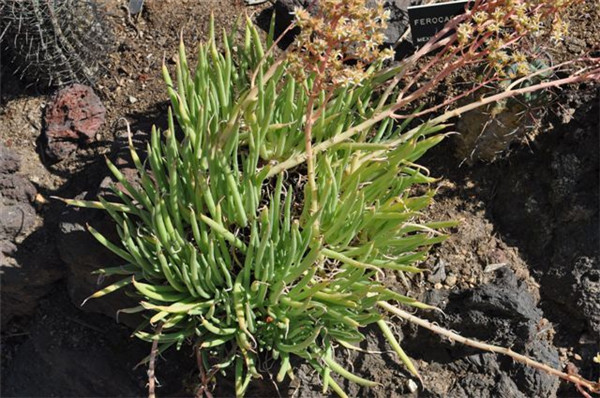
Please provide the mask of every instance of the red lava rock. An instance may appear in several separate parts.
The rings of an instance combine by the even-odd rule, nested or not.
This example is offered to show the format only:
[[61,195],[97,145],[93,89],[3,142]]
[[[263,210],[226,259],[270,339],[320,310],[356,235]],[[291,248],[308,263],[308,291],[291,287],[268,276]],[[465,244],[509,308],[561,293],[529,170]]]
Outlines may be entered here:
[[44,140],[46,145],[45,152],[52,160],[59,161],[64,159],[78,148],[80,144],[87,144],[93,140],[96,133],[105,121],[106,110],[99,98],[90,87],[79,84],[74,84],[58,92],[45,114],[45,123]]

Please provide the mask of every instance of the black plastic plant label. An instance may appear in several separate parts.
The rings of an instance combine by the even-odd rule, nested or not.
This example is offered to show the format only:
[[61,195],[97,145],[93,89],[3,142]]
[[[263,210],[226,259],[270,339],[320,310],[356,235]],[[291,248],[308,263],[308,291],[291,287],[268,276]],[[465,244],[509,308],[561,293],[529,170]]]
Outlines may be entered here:
[[417,47],[423,46],[432,37],[445,26],[445,24],[456,16],[464,12],[466,4],[470,1],[462,0],[441,3],[412,6],[408,6],[408,13],[412,36],[413,44]]

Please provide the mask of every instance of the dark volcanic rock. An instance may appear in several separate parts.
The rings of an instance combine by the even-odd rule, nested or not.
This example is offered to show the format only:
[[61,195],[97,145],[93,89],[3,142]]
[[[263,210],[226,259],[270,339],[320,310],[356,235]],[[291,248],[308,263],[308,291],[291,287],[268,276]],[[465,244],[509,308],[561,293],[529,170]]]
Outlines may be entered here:
[[99,98],[90,87],[79,84],[75,84],[58,92],[45,114],[45,128],[44,133],[45,153],[54,161],[63,160],[78,148],[80,144],[87,144],[93,140],[97,132],[104,122],[106,110]]
[[23,316],[32,314],[39,299],[49,292],[53,283],[62,278],[62,270],[55,251],[53,241],[44,229],[39,229],[40,223],[33,205],[37,191],[31,182],[21,175],[17,174],[20,164],[20,160],[17,154],[0,144],[0,247],[1,299],[2,303],[1,324],[5,325],[16,316]]
[[[365,352],[338,350],[336,356],[338,362],[362,377],[382,384],[376,388],[365,388],[338,377],[336,379],[349,396],[382,398],[395,397],[411,398],[418,397],[440,398],[451,397],[495,398],[500,397],[522,398],[531,397],[555,397],[559,382],[556,378],[515,362],[508,358],[450,342],[427,330],[409,324],[394,330],[406,352],[415,362],[423,379],[423,387],[419,388],[396,355],[392,354],[387,343],[378,328],[368,328],[362,332],[367,336],[360,346]],[[542,313],[524,283],[518,281],[514,273],[507,268],[499,268],[494,282],[476,288],[452,292],[441,290],[431,290],[423,301],[439,306],[446,314],[419,312],[419,316],[425,317],[466,337],[471,337],[511,348],[554,367],[558,367],[558,351],[537,332]],[[297,381],[290,383],[290,395],[315,398],[322,397],[319,377],[309,365],[300,363],[296,371]]]
[[[5,358],[3,349],[3,371],[1,380],[2,397],[139,397],[147,395],[147,365],[135,366],[150,354],[151,344],[132,337],[130,329],[103,315],[82,312],[71,303],[63,284],[58,284],[56,289],[42,300],[24,339],[11,353],[10,366],[4,367]],[[174,397],[193,396],[190,386],[194,386],[197,379],[197,369],[191,345],[184,344],[181,350],[170,349],[157,358],[156,375],[160,387],[157,392],[162,397]]]
[[128,331],[119,329],[115,324],[102,318],[84,317],[76,309],[69,305],[66,296],[51,300],[43,300],[29,332],[29,339],[20,346],[14,356],[11,367],[3,379],[3,396],[19,397],[134,396],[141,396],[143,385],[133,378],[130,370],[135,363],[146,355],[143,344],[137,344],[133,348],[127,338]]
[[512,159],[503,172],[503,177],[497,184],[493,206],[493,214],[501,231],[514,242],[527,257],[534,275],[541,284],[542,307],[550,320],[570,320],[559,324],[564,333],[561,338],[569,345],[575,344],[586,334],[593,336],[597,346],[600,333],[600,168],[598,110],[598,91],[596,97],[580,109],[568,125],[539,137],[532,145],[533,152],[522,153]]
[[[71,207],[67,207],[61,216],[57,245],[61,258],[67,266],[68,272],[68,290],[74,304],[79,305],[89,296],[103,287],[118,280],[118,277],[108,279],[100,278],[92,273],[98,269],[123,265],[125,261],[111,252],[102,245],[91,235],[86,226],[90,225],[114,243],[119,244],[119,239],[114,222],[107,212],[99,210]],[[135,300],[125,295],[122,290],[108,295],[99,300],[89,300],[82,308],[87,311],[98,312],[114,318],[118,310],[136,305]],[[122,173],[136,186],[136,173],[130,157],[126,135],[120,135],[116,140],[112,150],[113,154],[112,160]],[[96,200],[99,195],[109,200],[119,201],[109,187],[115,183],[109,175],[102,179],[100,184],[88,186],[89,191],[79,194],[76,199]],[[132,137],[142,159],[144,154],[139,150],[145,147],[149,135],[139,132]],[[133,315],[121,314],[118,320],[134,327],[138,326],[139,318]]]
[[[430,291],[425,301],[442,309],[446,315],[428,314],[431,320],[464,336],[500,346],[509,347],[515,351],[529,356],[553,367],[559,366],[557,349],[537,333],[543,315],[524,283],[519,283],[513,272],[507,268],[499,268],[495,282],[475,288],[450,293],[446,291]],[[450,344],[427,330],[417,329],[412,333],[408,333],[402,343],[409,355],[429,362],[425,377],[438,380],[429,387],[426,379],[426,396],[489,397],[501,396],[520,397],[538,396],[555,397],[559,382],[556,378],[498,355],[484,352],[458,344]],[[438,382],[449,369],[453,376],[444,382]]]
[[[101,268],[118,266],[124,264],[124,260],[115,255],[98,242],[87,229],[85,225],[90,225],[114,243],[118,243],[118,237],[112,219],[104,212],[97,210],[74,208],[68,208],[62,213],[57,240],[58,251],[67,268],[68,291],[73,303],[78,306],[82,304],[85,299],[103,287],[117,281],[119,277],[106,278],[100,277],[92,273]],[[85,311],[98,312],[116,319],[118,310],[136,305],[135,301],[127,296],[120,290],[104,297],[100,300],[89,300],[81,308]],[[132,316],[126,314],[119,316],[119,320],[128,324],[133,327],[137,326],[137,321],[129,322]],[[93,199],[82,194],[79,198]]]
[[55,283],[64,277],[64,269],[56,251],[53,235],[45,229],[41,228],[32,233],[22,242],[18,244],[4,243],[5,247],[0,247],[2,251],[7,251],[5,259],[0,254],[0,261],[2,274],[1,283],[1,298],[2,306],[1,319],[2,325],[6,325],[10,320],[17,316],[28,316],[32,315],[40,299],[50,292]]
[[452,317],[452,328],[458,326],[470,336],[492,343],[510,344],[518,348],[523,348],[523,344],[535,333],[536,323],[541,320],[541,311],[536,308],[535,300],[523,285],[519,285],[513,272],[506,268],[502,268],[498,270],[500,276],[494,284],[487,284],[475,289],[454,293],[448,298],[449,302],[444,310],[451,314],[457,314]]

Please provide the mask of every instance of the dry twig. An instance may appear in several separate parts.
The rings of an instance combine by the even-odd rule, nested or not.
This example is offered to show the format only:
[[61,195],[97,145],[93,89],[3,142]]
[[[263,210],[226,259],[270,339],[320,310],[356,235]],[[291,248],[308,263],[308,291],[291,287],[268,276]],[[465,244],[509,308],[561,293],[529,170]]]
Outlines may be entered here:
[[570,371],[566,373],[513,351],[509,348],[492,345],[464,337],[456,333],[413,315],[386,302],[379,301],[378,305],[387,311],[404,319],[414,324],[418,325],[453,341],[482,350],[492,352],[509,356],[514,360],[533,368],[555,376],[572,383],[582,392],[582,387],[593,393],[600,393],[600,383],[587,380],[574,372]]
[[[149,390],[148,397],[151,398],[156,398],[155,390],[156,386],[155,368],[156,364],[156,358],[158,354],[158,339],[155,339],[152,344],[151,352],[149,360],[149,365],[147,374],[148,376],[148,392]],[[160,335],[162,331],[162,323],[156,328],[156,335]]]

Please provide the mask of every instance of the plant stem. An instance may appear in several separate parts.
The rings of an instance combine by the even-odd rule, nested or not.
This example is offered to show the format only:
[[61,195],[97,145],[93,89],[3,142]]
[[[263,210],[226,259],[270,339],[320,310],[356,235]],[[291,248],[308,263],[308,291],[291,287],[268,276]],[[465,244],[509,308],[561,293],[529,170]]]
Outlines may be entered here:
[[593,69],[582,73],[569,76],[561,79],[545,82],[517,89],[509,89],[494,95],[484,97],[479,100],[447,112],[429,121],[433,124],[442,123],[452,118],[485,105],[523,94],[549,88],[558,87],[563,85],[576,83],[587,80],[600,80],[600,59],[598,59]]
[[[313,148],[315,153],[321,152],[350,138],[356,134],[374,125],[380,121],[392,115],[394,109],[389,108],[385,110],[358,125],[354,126],[343,133],[336,135],[329,139],[318,144]],[[307,153],[300,153],[272,167],[267,174],[267,178],[274,176],[283,171],[296,166],[307,160]]]
[[[311,204],[311,215],[315,214],[318,210],[318,201],[316,181],[315,175],[313,154],[312,145],[312,128],[314,123],[313,120],[313,110],[315,98],[314,89],[313,89],[308,100],[307,106],[305,130],[304,129],[305,148],[307,167],[307,175],[310,192]],[[313,225],[313,226],[318,234],[318,219]],[[316,80],[314,84],[318,83]]]
[[[152,346],[149,360],[148,373],[147,371],[148,379],[148,398],[156,398],[155,389],[156,383],[155,370],[156,362],[156,358],[158,354],[158,339],[153,339]],[[160,335],[162,331],[162,323],[156,328],[156,335]]]
[[517,353],[508,348],[492,345],[467,338],[430,322],[415,316],[384,301],[380,301],[376,303],[384,309],[414,324],[418,325],[453,341],[482,350],[492,352],[509,356],[514,360],[536,369],[558,377],[579,386],[587,388],[590,392],[595,393],[600,392],[600,383],[590,381],[578,375],[566,373],[534,360],[526,356]]

